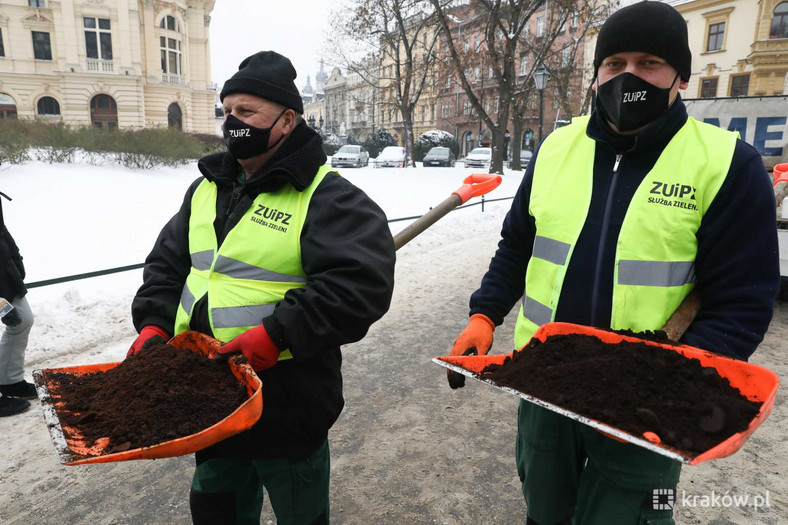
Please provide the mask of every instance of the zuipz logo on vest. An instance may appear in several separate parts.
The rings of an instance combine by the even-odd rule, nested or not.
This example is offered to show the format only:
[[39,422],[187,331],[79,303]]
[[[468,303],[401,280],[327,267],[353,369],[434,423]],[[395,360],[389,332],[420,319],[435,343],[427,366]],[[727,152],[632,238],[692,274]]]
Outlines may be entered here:
[[698,210],[697,206],[695,202],[695,196],[696,188],[689,185],[674,183],[671,184],[657,181],[651,181],[652,187],[649,191],[652,196],[648,196],[648,203],[691,210]]
[[264,226],[268,227],[277,231],[286,232],[290,224],[291,214],[260,204],[257,204],[257,208],[250,217],[251,221]]

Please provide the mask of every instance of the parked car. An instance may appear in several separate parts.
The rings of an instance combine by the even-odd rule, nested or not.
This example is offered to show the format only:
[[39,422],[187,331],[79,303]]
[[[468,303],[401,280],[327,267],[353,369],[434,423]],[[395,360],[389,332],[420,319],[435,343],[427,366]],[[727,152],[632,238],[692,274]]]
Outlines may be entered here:
[[492,153],[491,148],[483,147],[474,149],[465,157],[465,168],[476,168],[489,169],[491,162],[491,157]]
[[331,165],[333,167],[340,167],[344,166],[359,167],[368,165],[369,161],[369,154],[363,146],[355,145],[344,145],[332,156]]
[[[527,168],[533,155],[533,152],[529,150],[520,150],[520,163],[523,170]],[[511,168],[512,166],[512,157],[510,153],[510,157],[508,161],[508,167]]]
[[451,167],[455,166],[456,158],[449,148],[445,147],[433,147],[428,151],[423,160],[423,167],[432,166],[440,166]]
[[373,162],[373,167],[377,168],[386,167],[405,167],[406,160],[405,147],[390,146],[385,148]]

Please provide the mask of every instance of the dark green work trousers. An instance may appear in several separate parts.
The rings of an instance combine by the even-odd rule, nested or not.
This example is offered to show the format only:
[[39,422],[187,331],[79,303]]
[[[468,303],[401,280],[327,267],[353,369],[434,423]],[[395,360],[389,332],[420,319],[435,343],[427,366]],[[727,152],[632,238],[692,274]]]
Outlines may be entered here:
[[572,525],[673,525],[672,512],[672,500],[663,497],[667,488],[675,496],[675,489],[679,479],[681,463],[629,443],[622,443],[599,433],[595,429],[528,402],[521,401],[518,414],[518,431],[516,447],[516,459],[529,519],[540,525],[555,525],[571,518]]
[[194,474],[190,496],[190,505],[193,522],[198,525],[241,524],[259,525],[264,496],[263,489],[267,490],[278,525],[320,525],[329,523],[329,488],[330,456],[327,440],[319,449],[306,458],[298,460],[284,458],[268,459],[247,459],[225,458],[208,460],[197,466]]

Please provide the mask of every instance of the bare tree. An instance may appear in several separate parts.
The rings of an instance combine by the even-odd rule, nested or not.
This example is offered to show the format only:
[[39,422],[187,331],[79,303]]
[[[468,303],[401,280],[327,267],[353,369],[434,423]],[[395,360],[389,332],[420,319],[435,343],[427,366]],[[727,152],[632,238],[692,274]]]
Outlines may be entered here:
[[[541,37],[524,31],[521,49],[522,65],[527,65],[527,71],[521,71],[518,88],[512,100],[512,117],[513,123],[512,144],[521,145],[524,128],[524,121],[535,107],[538,94],[532,79],[536,68],[543,64],[549,71],[554,94],[552,99],[557,106],[561,116],[569,117],[580,114],[585,110],[584,103],[587,97],[583,90],[582,50],[589,30],[597,25],[608,16],[614,2],[607,0],[575,0],[568,2],[546,4],[547,10]],[[512,169],[521,169],[519,155],[515,155],[512,162]]]
[[[375,101],[380,113],[392,109],[401,116],[404,133],[403,141],[410,165],[415,166],[414,156],[415,140],[413,129],[413,119],[414,111],[431,78],[430,71],[435,55],[435,46],[438,39],[438,33],[428,0],[354,0],[349,19],[334,27],[345,29],[335,41],[334,53],[348,71],[353,71],[380,92]],[[358,61],[358,53],[374,54],[379,59],[374,69],[367,66],[370,61]],[[353,46],[346,45],[352,40]],[[353,53],[348,52],[352,47]]]
[[[466,96],[469,104],[491,132],[493,149],[491,172],[503,173],[503,156],[505,135],[510,113],[510,103],[516,84],[516,75],[514,61],[518,41],[532,14],[543,5],[545,0],[475,0],[466,6],[460,5],[451,0],[430,0],[436,12],[448,53],[454,66],[454,73]],[[468,67],[470,60],[482,65],[482,76],[491,74],[498,104],[497,111],[490,111],[490,106],[484,107],[484,91],[476,91],[472,85],[478,66]],[[472,19],[484,37],[479,45],[466,46],[458,31],[452,31],[462,23]],[[456,15],[464,16],[465,20],[458,20]]]
[[533,77],[537,68],[546,65],[553,54],[558,37],[565,32],[567,22],[570,18],[570,13],[567,9],[570,5],[574,7],[575,1],[570,0],[559,6],[549,6],[549,2],[545,2],[545,8],[541,23],[534,31],[528,30],[523,31],[519,48],[521,69],[511,101],[512,105],[512,120],[513,126],[510,143],[512,164],[511,168],[517,170],[522,169],[519,152],[524,130],[524,122],[533,107],[538,94]]

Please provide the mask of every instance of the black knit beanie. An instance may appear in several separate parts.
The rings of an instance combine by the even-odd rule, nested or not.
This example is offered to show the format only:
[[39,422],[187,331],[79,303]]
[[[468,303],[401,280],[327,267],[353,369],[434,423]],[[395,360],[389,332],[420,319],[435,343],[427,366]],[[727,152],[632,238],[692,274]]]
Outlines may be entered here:
[[676,70],[684,81],[688,81],[691,74],[691,54],[688,43],[688,32],[686,23],[681,14],[672,6],[656,1],[643,1],[621,9],[612,14],[603,25],[597,39],[594,60],[595,76],[604,58],[620,52],[640,52],[652,54],[663,59]]
[[239,70],[229,79],[225,82],[220,95],[220,100],[233,93],[244,93],[254,95],[290,108],[300,114],[304,112],[302,99],[294,81],[297,74],[289,59],[273,51],[262,51],[246,58],[239,66]]

